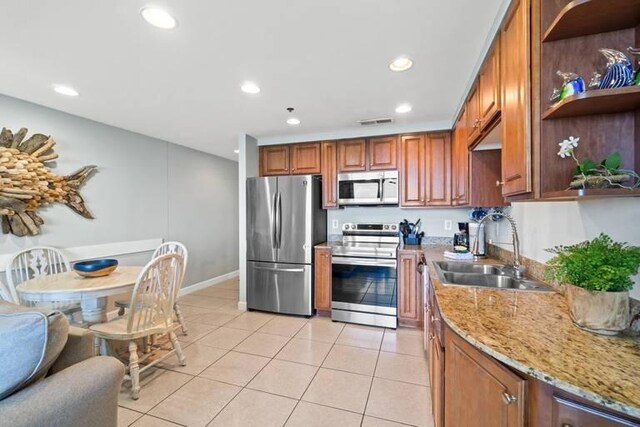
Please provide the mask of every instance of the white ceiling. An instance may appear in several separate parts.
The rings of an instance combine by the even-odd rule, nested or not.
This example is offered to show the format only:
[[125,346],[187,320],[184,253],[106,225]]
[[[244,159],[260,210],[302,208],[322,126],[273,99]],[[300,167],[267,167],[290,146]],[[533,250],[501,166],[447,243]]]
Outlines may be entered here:
[[[48,0],[30,1],[0,0],[3,22],[0,28],[0,92],[53,108],[232,159],[240,133],[248,133],[266,142],[308,138],[327,132],[335,134],[359,132],[357,119],[390,116],[396,118],[396,127],[382,128],[380,132],[403,128],[418,129],[450,125],[500,12],[504,9],[505,0],[195,0],[146,2],[138,0]],[[161,30],[144,23],[138,11],[148,5],[164,7],[179,20],[175,30]],[[411,70],[401,73],[390,72],[388,62],[400,54],[409,54],[416,63]],[[50,90],[53,83],[68,84],[81,92],[78,98],[64,97]],[[252,97],[239,91],[239,84],[247,79],[257,82],[263,91]],[[291,105],[303,123],[296,128],[284,124]],[[393,111],[398,104],[407,102],[413,105],[413,112],[400,116]]]

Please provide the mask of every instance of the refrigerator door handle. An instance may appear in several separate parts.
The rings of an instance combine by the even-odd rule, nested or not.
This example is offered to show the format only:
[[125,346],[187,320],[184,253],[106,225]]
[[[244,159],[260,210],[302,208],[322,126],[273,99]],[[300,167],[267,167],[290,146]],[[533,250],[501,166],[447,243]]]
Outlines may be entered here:
[[277,194],[279,193],[275,192],[273,196],[273,217],[270,222],[271,232],[271,234],[272,248],[276,249],[278,247],[277,236],[276,220],[277,214]]
[[279,249],[281,248],[282,234],[282,212],[281,193],[277,191],[277,203],[276,201],[277,206],[276,213],[275,212],[276,218],[277,248]]
[[265,267],[255,266],[254,269],[259,270],[277,272],[285,272],[298,273],[302,273],[305,271],[304,268],[285,268],[269,267]]

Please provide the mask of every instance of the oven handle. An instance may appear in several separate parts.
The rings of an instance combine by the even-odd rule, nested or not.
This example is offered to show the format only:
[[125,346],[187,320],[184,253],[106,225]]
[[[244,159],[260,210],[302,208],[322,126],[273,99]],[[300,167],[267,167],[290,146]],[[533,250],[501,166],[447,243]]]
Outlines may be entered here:
[[388,267],[397,268],[397,261],[394,259],[382,259],[362,258],[348,257],[332,256],[332,264],[349,265],[375,266],[384,267]]
[[304,273],[304,268],[284,268],[266,267],[262,267],[257,266],[253,267],[255,270],[259,270],[275,272],[283,272],[300,273]]

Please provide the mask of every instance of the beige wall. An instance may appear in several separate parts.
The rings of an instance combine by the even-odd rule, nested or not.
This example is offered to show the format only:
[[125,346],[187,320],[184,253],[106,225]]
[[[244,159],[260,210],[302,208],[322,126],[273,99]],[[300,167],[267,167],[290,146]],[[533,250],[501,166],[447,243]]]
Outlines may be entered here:
[[[0,95],[0,125],[16,131],[22,127],[27,127],[30,133],[50,134],[57,142],[55,149],[60,156],[55,163],[54,172],[63,175],[71,173],[82,166],[92,164],[98,165],[98,170],[80,190],[95,220],[84,219],[60,203],[40,210],[45,223],[39,236],[20,237],[0,234],[0,255],[13,253],[21,249],[37,245],[48,245],[63,248],[152,239],[173,239],[183,241],[191,251],[186,286],[238,270],[238,206],[237,163],[226,159],[19,100]],[[149,259],[151,252],[122,256],[123,263],[144,263]]]
[[[518,224],[522,255],[541,262],[546,262],[553,256],[544,250],[559,244],[572,244],[592,238],[603,232],[615,240],[623,241],[640,246],[640,198],[619,198],[615,199],[589,200],[577,202],[528,202],[514,203],[510,211]],[[495,223],[488,228],[488,238],[493,239],[504,248],[511,249],[511,233],[508,224],[502,220],[496,227]],[[631,294],[640,300],[640,278],[636,277],[636,286]]]

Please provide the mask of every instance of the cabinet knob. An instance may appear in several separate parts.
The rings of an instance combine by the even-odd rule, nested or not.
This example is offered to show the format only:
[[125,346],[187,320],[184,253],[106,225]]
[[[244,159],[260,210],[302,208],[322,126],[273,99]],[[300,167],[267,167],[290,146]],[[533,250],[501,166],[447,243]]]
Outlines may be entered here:
[[499,187],[503,185],[504,185],[504,181],[497,180],[496,182],[496,186]]
[[517,397],[513,395],[511,395],[507,392],[506,391],[502,393],[502,398],[506,405],[507,404],[508,405],[516,401],[517,401]]

